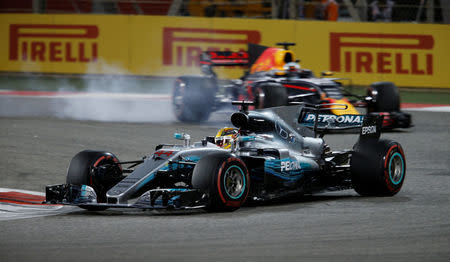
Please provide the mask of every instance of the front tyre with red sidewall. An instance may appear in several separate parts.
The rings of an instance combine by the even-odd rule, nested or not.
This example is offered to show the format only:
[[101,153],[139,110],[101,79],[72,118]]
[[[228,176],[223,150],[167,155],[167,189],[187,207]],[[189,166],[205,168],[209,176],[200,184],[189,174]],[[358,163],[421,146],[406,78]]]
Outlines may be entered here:
[[[117,157],[113,154],[109,152],[101,151],[84,150],[75,155],[72,159],[69,165],[66,181],[67,184],[78,185],[87,185],[91,187],[95,190],[97,197],[97,202],[102,203],[106,202],[106,193],[110,188],[123,179],[123,175],[122,168]],[[90,207],[85,209],[94,211],[107,209],[103,207]],[[80,207],[84,208],[86,207],[80,206]]]
[[245,164],[241,159],[234,156],[227,152],[217,152],[203,157],[195,166],[192,177],[192,183],[193,187],[204,191],[209,195],[209,205],[205,208],[209,211],[233,211],[241,207],[246,202],[250,187],[250,180],[247,168]]
[[355,145],[350,164],[351,168],[352,183],[355,191],[364,196],[393,196],[399,192],[404,182],[406,173],[406,159],[401,145],[397,142],[390,140],[380,140],[375,143],[358,143]]

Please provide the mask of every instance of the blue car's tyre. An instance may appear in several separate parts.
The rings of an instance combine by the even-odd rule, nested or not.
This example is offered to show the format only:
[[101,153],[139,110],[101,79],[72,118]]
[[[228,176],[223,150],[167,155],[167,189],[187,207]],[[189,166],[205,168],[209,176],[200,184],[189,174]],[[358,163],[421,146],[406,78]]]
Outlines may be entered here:
[[269,83],[263,83],[259,85],[255,88],[254,95],[255,108],[260,109],[273,107],[288,105],[288,96],[286,88],[282,85],[277,83],[273,83],[267,82]]
[[354,148],[350,163],[351,167],[351,176],[353,187],[358,194],[365,196],[392,196],[398,193],[404,183],[406,172],[406,159],[402,148],[400,144],[394,141],[388,140],[380,140],[375,143],[357,143]]
[[368,90],[368,95],[372,97],[375,102],[368,106],[369,112],[396,112],[400,111],[400,98],[397,86],[391,82],[376,82],[372,83]]
[[175,82],[172,98],[172,104],[175,116],[179,121],[186,122],[199,122],[206,121],[213,109],[215,103],[216,87],[214,79],[206,77],[190,76],[181,76]]
[[216,152],[208,155],[200,159],[194,169],[192,177],[192,184],[194,188],[199,189],[208,194],[209,198],[209,205],[205,208],[209,211],[234,211],[244,204],[248,195],[250,187],[250,178],[245,163],[240,159],[226,152]]
[[[78,185],[87,185],[91,187],[95,190],[97,197],[97,202],[102,203],[106,202],[106,193],[110,188],[123,179],[123,175],[122,168],[116,156],[110,152],[85,150],[80,152],[73,157],[69,165],[66,181],[67,184]],[[106,208],[89,208],[89,210],[101,210]]]

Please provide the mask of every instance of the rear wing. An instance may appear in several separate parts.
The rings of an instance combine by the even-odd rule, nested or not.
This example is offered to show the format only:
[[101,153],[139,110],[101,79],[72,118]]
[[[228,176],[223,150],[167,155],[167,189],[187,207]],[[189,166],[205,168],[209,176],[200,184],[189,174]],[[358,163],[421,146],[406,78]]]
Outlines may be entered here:
[[[243,66],[248,67],[252,66],[255,62],[269,47],[256,44],[248,43],[248,51],[241,51],[237,52],[229,51],[208,51],[201,53],[200,58],[200,65],[208,65],[212,67],[217,66]],[[291,45],[291,42],[286,44]]]
[[298,119],[298,123],[302,125],[313,129],[315,136],[318,133],[324,134],[329,131],[329,132],[352,129],[360,129],[360,139],[377,139],[380,137],[383,119],[383,115],[346,115],[322,114],[321,111],[329,111],[331,106],[336,110],[340,109],[345,110],[348,105],[342,104],[322,104],[316,105],[304,103],[299,104],[303,104]]
[[249,57],[248,52],[242,51],[238,52],[224,51],[205,51],[200,56],[200,65],[219,66],[249,66]]

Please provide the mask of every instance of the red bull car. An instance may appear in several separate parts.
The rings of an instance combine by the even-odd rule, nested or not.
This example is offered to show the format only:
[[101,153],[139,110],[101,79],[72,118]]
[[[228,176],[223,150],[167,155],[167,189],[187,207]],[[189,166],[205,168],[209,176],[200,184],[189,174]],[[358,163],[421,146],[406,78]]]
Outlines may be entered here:
[[[391,82],[377,82],[370,85],[366,97],[346,92],[341,83],[345,79],[325,77],[330,76],[332,72],[322,72],[322,77],[316,77],[311,70],[301,68],[299,60],[295,60],[294,54],[289,48],[294,43],[278,43],[284,47],[280,48],[249,44],[247,52],[211,51],[202,53],[200,59],[203,76],[181,76],[176,80],[173,92],[173,104],[174,112],[178,120],[185,122],[195,122],[206,121],[211,113],[229,105],[232,100],[247,100],[254,101],[256,109],[268,108],[285,105],[294,102],[304,102],[314,104],[330,104],[335,103],[347,105],[347,109],[343,111],[335,110],[331,107],[319,121],[326,121],[332,118],[345,124],[351,123],[361,125],[363,117],[351,117],[360,114],[355,107],[366,108],[366,114],[376,114],[384,116],[383,129],[406,128],[411,127],[411,115],[400,110],[400,99],[397,87]],[[247,68],[245,75],[239,79],[227,81],[219,80],[213,68],[217,66],[242,66]],[[311,114],[305,123],[313,121]]]

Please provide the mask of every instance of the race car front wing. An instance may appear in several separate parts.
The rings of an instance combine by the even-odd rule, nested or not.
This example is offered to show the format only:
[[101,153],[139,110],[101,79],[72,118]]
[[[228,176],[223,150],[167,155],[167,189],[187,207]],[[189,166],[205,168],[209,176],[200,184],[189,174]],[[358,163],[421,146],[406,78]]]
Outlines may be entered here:
[[60,185],[52,185],[46,187],[46,199],[44,203],[51,204],[56,204],[73,205],[83,207],[87,209],[100,207],[109,208],[136,208],[148,210],[158,209],[177,210],[198,209],[207,207],[208,199],[207,195],[195,189],[179,188],[155,189],[147,191],[135,200],[135,202],[131,204],[118,204],[108,200],[106,203],[97,203],[97,195],[95,191],[92,187],[85,185],[80,185],[62,184]]

